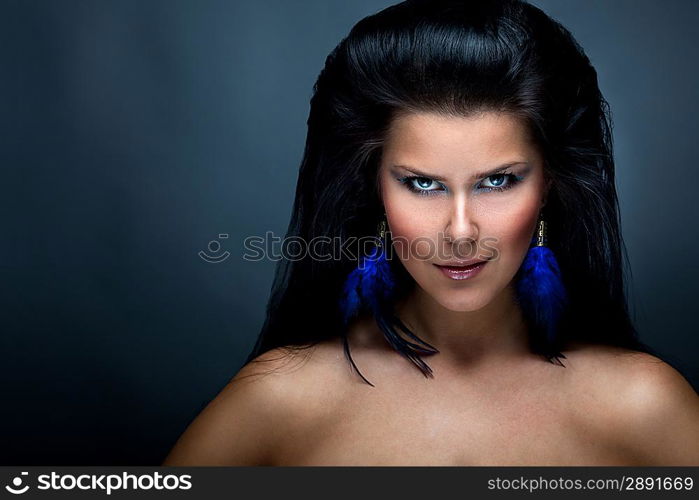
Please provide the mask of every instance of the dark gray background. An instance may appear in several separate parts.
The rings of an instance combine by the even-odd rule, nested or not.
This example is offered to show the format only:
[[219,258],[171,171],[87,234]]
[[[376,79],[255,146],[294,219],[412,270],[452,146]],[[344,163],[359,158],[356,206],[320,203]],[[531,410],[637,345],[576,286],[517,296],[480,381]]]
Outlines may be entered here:
[[[0,248],[3,410],[0,417],[0,457],[3,464],[159,464],[188,423],[239,369],[261,326],[275,262],[243,262],[243,237],[271,232],[283,237],[290,213],[312,87],[328,53],[359,19],[395,2],[373,0],[140,1],[3,1],[0,16],[0,84],[2,243]],[[633,269],[631,300],[642,337],[683,370],[696,387],[699,383],[695,297],[699,295],[699,268],[694,261],[697,240],[696,149],[699,126],[696,25],[699,20],[698,1],[581,0],[534,1],[573,32],[598,70],[602,90],[612,106],[623,229]],[[223,232],[231,237],[219,240],[230,256],[220,264],[207,263],[197,255]]]

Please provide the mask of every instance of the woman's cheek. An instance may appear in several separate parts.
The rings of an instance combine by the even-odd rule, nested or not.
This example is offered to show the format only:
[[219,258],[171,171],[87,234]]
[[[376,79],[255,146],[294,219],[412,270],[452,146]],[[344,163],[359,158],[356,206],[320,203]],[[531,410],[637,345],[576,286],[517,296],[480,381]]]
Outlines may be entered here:
[[404,210],[392,210],[387,207],[387,217],[393,243],[396,254],[403,260],[415,260],[420,258],[430,260],[434,259],[431,248],[433,245],[431,239],[426,236],[431,234],[431,229],[425,221],[420,220],[420,214]]
[[438,231],[440,210],[438,201],[434,200],[416,199],[418,196],[401,187],[388,186],[383,189],[383,201],[388,225],[397,255],[404,259],[419,257],[429,260],[435,260],[434,236]]
[[[497,259],[502,272],[506,272],[510,279],[517,271],[530,245],[538,218],[539,210],[535,197],[522,199],[520,203],[511,203],[508,212],[501,212],[495,217],[488,217],[483,226],[490,228],[487,235],[487,247],[497,249],[484,252],[490,255],[497,252]],[[496,212],[491,212],[494,216]]]

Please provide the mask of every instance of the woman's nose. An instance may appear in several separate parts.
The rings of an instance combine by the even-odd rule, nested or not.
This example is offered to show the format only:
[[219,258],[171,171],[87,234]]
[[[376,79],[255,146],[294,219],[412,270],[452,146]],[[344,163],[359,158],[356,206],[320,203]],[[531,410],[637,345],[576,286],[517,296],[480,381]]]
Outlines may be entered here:
[[473,242],[477,240],[478,236],[478,230],[475,219],[475,212],[465,194],[462,193],[454,197],[453,202],[450,207],[448,223],[445,229],[445,237],[452,242]]

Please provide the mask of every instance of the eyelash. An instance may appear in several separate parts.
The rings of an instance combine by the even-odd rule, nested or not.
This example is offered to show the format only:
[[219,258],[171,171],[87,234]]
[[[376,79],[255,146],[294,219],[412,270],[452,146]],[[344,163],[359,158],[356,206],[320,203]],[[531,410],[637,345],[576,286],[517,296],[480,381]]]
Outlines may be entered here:
[[[480,190],[482,191],[489,192],[496,191],[501,192],[510,189],[519,183],[524,178],[508,172],[504,172],[502,173],[496,174],[486,177],[487,180],[493,177],[504,176],[507,178],[507,183],[501,187],[485,187]],[[399,179],[399,182],[403,183],[409,191],[421,196],[429,196],[437,193],[440,191],[435,189],[428,190],[416,188],[413,184],[412,181],[419,179],[433,181],[430,178],[421,176],[406,176]]]

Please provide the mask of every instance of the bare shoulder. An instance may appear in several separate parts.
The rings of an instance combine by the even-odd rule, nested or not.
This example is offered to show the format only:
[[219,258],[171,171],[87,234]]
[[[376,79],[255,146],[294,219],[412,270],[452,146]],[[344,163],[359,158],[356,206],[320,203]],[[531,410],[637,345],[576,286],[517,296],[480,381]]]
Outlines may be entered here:
[[566,368],[572,370],[573,392],[578,404],[576,408],[589,424],[620,448],[626,450],[629,460],[639,465],[699,465],[699,396],[687,380],[673,367],[657,357],[650,354],[617,347],[579,344],[572,349],[564,352],[568,361]]
[[671,396],[678,393],[685,396],[696,394],[687,380],[672,366],[654,355],[643,352],[612,346],[579,343],[573,345],[571,349],[564,352],[568,361],[565,365],[574,372],[576,383],[587,384],[587,389],[596,389],[616,397],[624,396],[626,402],[630,402],[629,398],[637,398],[636,404],[648,401],[648,397]]
[[193,421],[179,439],[164,461],[163,465],[274,465],[278,455],[293,436],[302,435],[320,422],[333,406],[338,392],[327,389],[334,379],[339,379],[338,369],[333,366],[332,360],[337,350],[331,341],[302,349],[283,347],[273,349],[262,354],[243,367]]
[[[668,364],[653,355],[646,353],[614,346],[595,344],[575,343],[567,350],[563,351],[566,360],[565,364],[576,376],[576,380],[584,383],[587,379],[593,383],[618,381],[620,377],[637,375],[641,372],[663,371],[668,369],[673,370]],[[598,387],[602,388],[610,388],[605,384]]]

